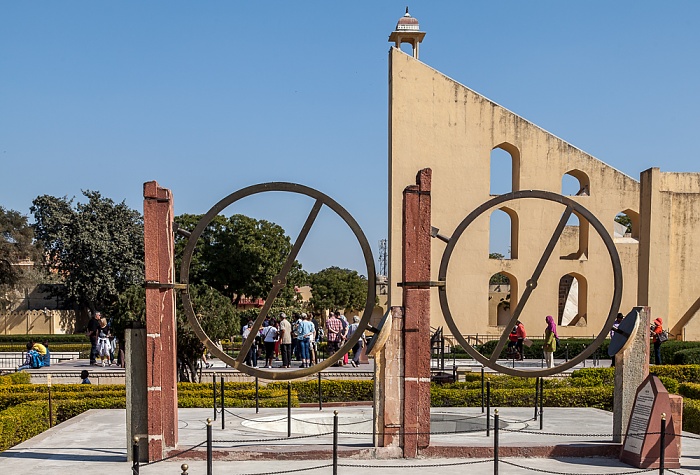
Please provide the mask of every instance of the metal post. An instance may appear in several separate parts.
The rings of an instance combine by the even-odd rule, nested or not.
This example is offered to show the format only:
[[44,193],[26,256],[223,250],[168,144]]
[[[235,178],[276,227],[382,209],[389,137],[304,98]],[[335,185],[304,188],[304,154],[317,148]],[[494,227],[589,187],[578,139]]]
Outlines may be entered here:
[[666,433],[666,414],[662,412],[661,416],[660,447],[659,473],[659,475],[664,475],[665,457]]
[[565,361],[568,362],[569,358],[569,347],[568,342],[565,346]]
[[499,455],[499,416],[498,409],[496,409],[494,415],[494,475],[498,475]]
[[49,416],[48,414],[49,420],[49,427],[51,428],[53,425],[53,417],[52,402],[51,381],[51,375],[47,375],[48,381],[48,402]]
[[212,441],[212,420],[207,418],[207,475],[213,475],[213,461],[212,454],[213,456]]
[[139,457],[140,459],[139,450],[139,437],[135,436],[133,439],[132,454],[132,473],[135,475],[139,475],[140,472],[139,467]]
[[255,402],[256,414],[260,413],[259,412],[259,379],[256,375],[255,380]]
[[212,373],[213,391],[213,400],[214,416],[213,420],[217,420],[217,388],[216,377],[216,373]]
[[490,388],[491,384],[489,380],[486,383],[486,433],[487,437],[490,436]]
[[225,428],[225,393],[224,378],[225,377],[221,376],[221,413],[222,417],[221,418],[221,429],[224,430]]
[[482,365],[481,370],[481,412],[484,413],[485,394],[484,393],[485,382],[484,375],[484,368]]
[[188,475],[188,471],[189,467],[188,464],[182,464],[181,467],[182,472],[181,475]]
[[543,383],[544,379],[540,377],[540,409],[539,413],[540,423],[540,430],[544,429],[543,428],[543,409],[544,391],[544,387]]
[[534,408],[534,420],[537,421],[538,417],[539,394],[539,383],[540,379],[538,376],[536,379],[536,385],[535,383],[536,388]]
[[318,394],[319,410],[322,410],[322,394],[321,377],[321,373],[319,370],[318,375]]
[[441,356],[441,371],[445,371],[445,342],[444,335],[441,330],[440,337],[440,342],[441,346],[440,350]]
[[337,475],[338,467],[338,413],[337,409],[334,413],[334,419],[333,442],[333,475]]
[[292,428],[291,409],[291,381],[288,381],[287,396],[287,407],[288,437],[291,437]]

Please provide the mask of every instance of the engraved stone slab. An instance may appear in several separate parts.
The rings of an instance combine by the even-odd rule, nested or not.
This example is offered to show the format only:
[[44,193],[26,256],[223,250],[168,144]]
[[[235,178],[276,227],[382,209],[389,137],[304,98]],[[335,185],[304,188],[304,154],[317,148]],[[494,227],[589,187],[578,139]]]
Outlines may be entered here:
[[634,404],[627,428],[625,440],[620,457],[621,461],[639,468],[655,468],[659,467],[661,437],[660,437],[662,413],[666,413],[665,461],[665,468],[680,468],[676,429],[674,424],[669,395],[662,383],[655,375],[649,375],[642,383],[637,391]]

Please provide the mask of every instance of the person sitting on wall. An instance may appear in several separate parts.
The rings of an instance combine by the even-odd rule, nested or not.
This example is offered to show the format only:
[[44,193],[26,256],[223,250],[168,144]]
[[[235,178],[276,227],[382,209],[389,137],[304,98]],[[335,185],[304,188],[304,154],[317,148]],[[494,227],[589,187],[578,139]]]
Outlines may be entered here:
[[20,371],[26,369],[35,368],[33,369],[39,368],[43,366],[43,361],[41,357],[37,351],[33,349],[34,343],[30,341],[26,345],[27,352],[25,358],[24,364],[18,367],[16,371]]
[[48,349],[48,343],[46,342],[43,344],[34,341],[30,341],[32,344],[32,349],[38,352],[43,362],[43,366],[50,366],[50,353]]

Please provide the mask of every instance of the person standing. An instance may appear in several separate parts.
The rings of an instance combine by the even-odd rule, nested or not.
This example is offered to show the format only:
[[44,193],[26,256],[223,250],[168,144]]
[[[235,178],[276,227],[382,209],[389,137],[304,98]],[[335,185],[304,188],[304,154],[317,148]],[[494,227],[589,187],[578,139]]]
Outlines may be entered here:
[[258,335],[250,335],[253,325],[253,321],[249,320],[248,324],[243,328],[242,333],[242,338],[244,343],[248,337],[253,338],[253,340],[245,359],[245,364],[253,367],[257,367],[258,363]]
[[90,365],[97,365],[97,360],[96,362],[98,348],[97,348],[99,332],[101,327],[101,312],[97,311],[94,315],[94,318],[89,321],[87,327],[87,334],[90,340],[91,345],[90,360]]
[[302,362],[301,368],[305,368],[310,367],[310,347],[314,334],[314,326],[310,321],[306,313],[302,313],[301,318],[301,322],[298,327],[298,336]]
[[[360,355],[365,343],[365,337],[364,332],[359,339],[355,344],[352,349],[353,353],[353,357],[351,361],[350,361],[353,367],[359,366],[360,362]],[[348,328],[347,338],[350,339],[354,334],[357,330],[360,322],[360,317],[356,315],[353,318],[353,322]]]
[[[328,355],[332,355],[339,349],[341,340],[342,324],[341,320],[337,318],[335,313],[331,312],[326,323],[327,335],[327,347]],[[338,361],[334,366],[342,366],[342,362]]]
[[558,336],[555,322],[552,316],[548,315],[545,320],[546,320],[547,326],[545,330],[544,341],[544,355],[547,368],[554,368],[554,353],[557,347]]
[[278,330],[275,320],[271,319],[266,327],[262,328],[262,335],[264,339],[265,352],[266,362],[266,368],[272,368],[273,363],[274,359],[274,350],[275,344],[278,338]]
[[519,360],[524,360],[524,351],[523,347],[524,341],[527,336],[524,325],[518,320],[516,324],[516,338],[517,336],[516,348],[519,354]]
[[290,368],[292,352],[292,327],[285,312],[281,312],[280,315],[281,320],[279,325],[280,327],[280,349],[282,361],[282,368]]
[[[623,319],[624,318],[623,314],[618,312],[616,318],[609,335],[611,340]],[[615,355],[613,355],[611,359],[611,367],[615,367]]]
[[661,336],[663,332],[662,323],[663,323],[662,318],[656,318],[651,325],[651,332],[653,340],[655,363],[657,366],[662,364],[661,356],[660,347],[662,343]]

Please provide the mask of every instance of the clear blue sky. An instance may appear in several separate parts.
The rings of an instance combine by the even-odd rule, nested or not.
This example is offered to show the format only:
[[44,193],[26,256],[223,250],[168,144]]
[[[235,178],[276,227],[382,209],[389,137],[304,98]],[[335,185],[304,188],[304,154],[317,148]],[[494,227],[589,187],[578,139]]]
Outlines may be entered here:
[[[174,191],[176,213],[204,213],[221,198],[244,186],[267,181],[291,181],[314,187],[332,196],[353,214],[366,233],[376,257],[378,240],[387,236],[387,38],[404,11],[406,1],[315,1],[211,1],[29,2],[0,2],[0,206],[28,214],[31,202],[37,195],[80,196],[81,189],[92,189],[141,211],[143,181],[155,180]],[[700,171],[699,154],[693,145],[700,132],[700,27],[700,2],[694,1],[492,1],[414,1],[408,5],[427,35],[420,49],[422,61],[631,176],[655,165],[666,171]],[[325,212],[300,256],[306,269],[316,271],[332,264],[365,271],[348,231]],[[234,210],[280,222],[294,239],[312,204],[303,200],[260,198]]]

